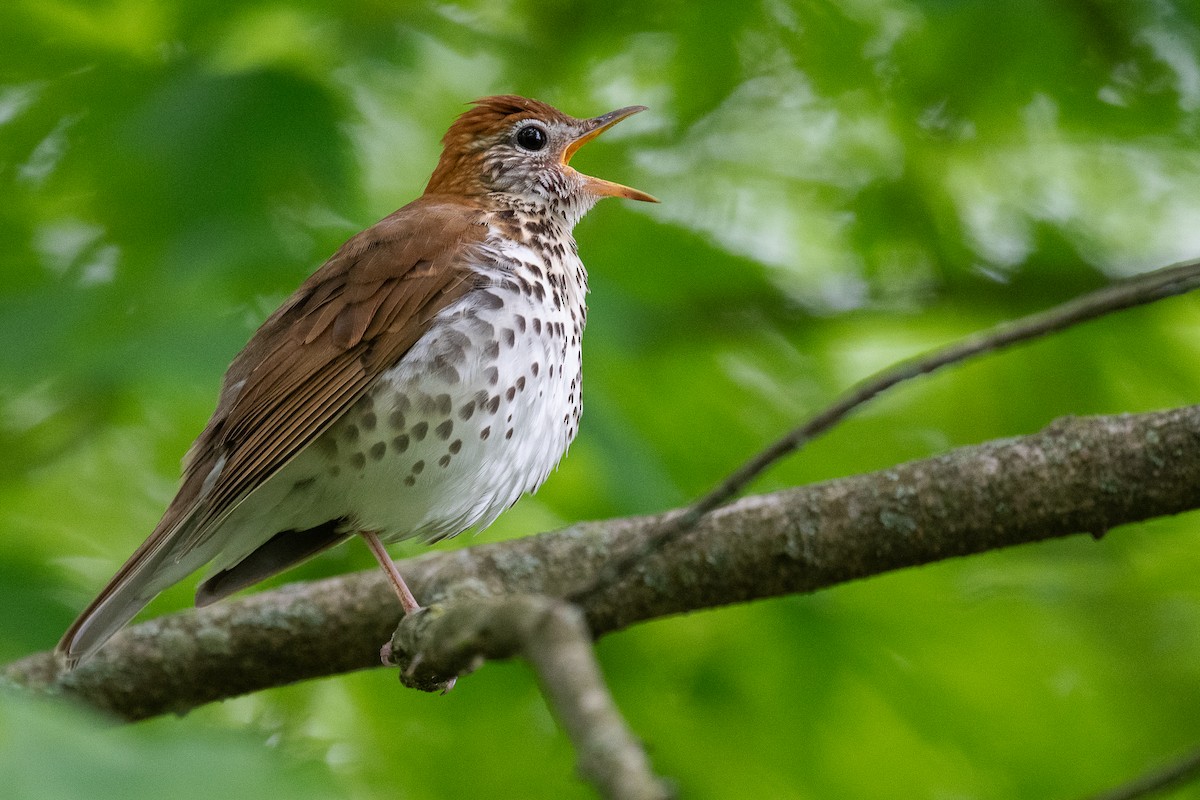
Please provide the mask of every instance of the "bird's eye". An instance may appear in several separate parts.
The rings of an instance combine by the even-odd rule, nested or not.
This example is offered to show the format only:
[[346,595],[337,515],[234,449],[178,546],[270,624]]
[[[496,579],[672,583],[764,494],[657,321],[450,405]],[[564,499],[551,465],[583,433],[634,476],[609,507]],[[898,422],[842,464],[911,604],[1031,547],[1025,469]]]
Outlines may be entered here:
[[518,146],[525,150],[533,152],[539,151],[547,145],[548,141],[548,135],[545,129],[539,125],[531,124],[519,129],[515,136],[515,140]]

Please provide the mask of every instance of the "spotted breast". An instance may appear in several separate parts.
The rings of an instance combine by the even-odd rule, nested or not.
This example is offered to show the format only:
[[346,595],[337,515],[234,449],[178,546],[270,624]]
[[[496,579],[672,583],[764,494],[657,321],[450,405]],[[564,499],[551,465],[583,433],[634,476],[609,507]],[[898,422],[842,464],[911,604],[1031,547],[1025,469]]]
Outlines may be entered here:
[[[225,522],[227,528],[261,529],[267,520],[276,529],[304,531],[336,518],[345,531],[374,530],[385,540],[417,537],[432,540],[487,526],[524,493],[536,490],[556,466],[576,434],[581,413],[581,339],[586,316],[587,275],[570,235],[553,223],[539,223],[519,210],[505,209],[487,216],[488,233],[471,267],[482,277],[481,286],[440,312],[428,330],[400,363],[383,373],[354,406]],[[228,549],[231,565],[248,555]]]
[[388,576],[406,614],[420,607],[381,542],[412,536],[432,540],[490,524],[503,510],[544,481],[577,433],[581,410],[581,347],[588,279],[571,234],[576,223],[602,196],[654,201],[643,192],[576,172],[568,163],[579,147],[643,108],[635,105],[589,119],[576,119],[536,100],[508,95],[482,99],[457,119],[443,139],[443,153],[422,196],[350,239],[265,321],[228,369],[213,416],[185,460],[183,482],[157,527],[65,633],[58,649],[70,665],[91,654],[159,592],[208,563],[212,570],[196,591],[198,605],[212,602],[360,534]]

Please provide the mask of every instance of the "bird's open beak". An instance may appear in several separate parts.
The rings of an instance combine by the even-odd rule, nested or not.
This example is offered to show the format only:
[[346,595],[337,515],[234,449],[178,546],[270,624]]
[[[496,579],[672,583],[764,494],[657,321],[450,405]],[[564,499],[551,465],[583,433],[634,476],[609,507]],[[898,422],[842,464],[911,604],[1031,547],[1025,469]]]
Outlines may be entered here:
[[[562,162],[564,166],[568,165],[571,158],[582,146],[626,118],[647,109],[645,106],[629,106],[585,121],[585,132],[567,145],[563,153]],[[583,175],[589,191],[598,196],[610,196],[655,203],[659,202],[656,198],[639,190],[601,179]]]

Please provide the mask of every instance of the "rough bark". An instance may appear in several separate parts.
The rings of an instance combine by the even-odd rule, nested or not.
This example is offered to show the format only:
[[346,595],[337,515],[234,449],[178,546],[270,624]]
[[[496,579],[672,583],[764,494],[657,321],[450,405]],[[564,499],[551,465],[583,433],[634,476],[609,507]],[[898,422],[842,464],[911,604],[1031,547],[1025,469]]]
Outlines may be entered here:
[[[581,609],[594,637],[657,617],[754,599],[815,590],[896,569],[1079,532],[1101,535],[1114,526],[1200,507],[1200,406],[1145,414],[1061,419],[1038,434],[963,448],[882,471],[744,499],[710,513],[695,526],[634,565],[615,582],[587,594]],[[379,665],[379,649],[397,627],[398,607],[382,574],[374,571],[279,589],[146,622],[120,633],[93,661],[65,674],[48,652],[31,656],[4,668],[6,681],[35,690],[67,695],[130,720],[181,710],[275,685]],[[461,593],[472,596],[534,595],[566,599],[591,582],[607,562],[640,546],[670,515],[583,523],[555,532],[407,560],[400,565],[418,597],[428,604]]]

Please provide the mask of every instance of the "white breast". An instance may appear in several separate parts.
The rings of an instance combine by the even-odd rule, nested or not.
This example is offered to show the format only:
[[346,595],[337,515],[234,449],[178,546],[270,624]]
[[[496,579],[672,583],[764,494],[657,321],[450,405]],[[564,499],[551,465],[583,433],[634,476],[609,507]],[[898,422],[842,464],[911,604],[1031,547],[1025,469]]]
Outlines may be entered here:
[[[397,365],[381,375],[355,407],[238,508],[222,528],[242,530],[234,550],[248,552],[278,530],[309,528],[335,518],[348,517],[348,529],[377,531],[390,540],[413,537],[435,539],[486,526],[523,494],[537,489],[564,454],[577,431],[581,410],[581,340],[587,276],[572,247],[548,263],[529,247],[492,238],[481,256],[489,286],[473,291],[439,313],[430,328]],[[226,549],[220,561],[233,563],[245,554]]]

